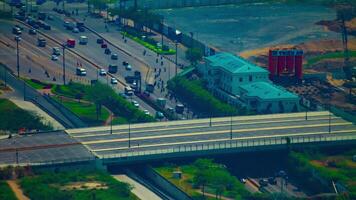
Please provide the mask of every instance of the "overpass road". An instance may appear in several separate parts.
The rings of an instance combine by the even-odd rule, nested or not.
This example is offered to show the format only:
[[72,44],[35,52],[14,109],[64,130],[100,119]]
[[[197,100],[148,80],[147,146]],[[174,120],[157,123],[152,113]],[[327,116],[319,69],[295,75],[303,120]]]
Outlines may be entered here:
[[305,113],[280,114],[249,116],[241,117],[213,118],[210,127],[210,119],[184,120],[180,121],[127,125],[113,126],[111,134],[110,127],[75,129],[66,130],[67,133],[84,145],[93,153],[100,158],[112,156],[129,155],[126,153],[136,153],[142,151],[151,151],[160,150],[187,145],[206,144],[215,144],[221,142],[226,142],[240,140],[247,140],[273,138],[284,138],[288,137],[316,135],[323,136],[334,134],[340,135],[347,134],[356,134],[356,128],[353,124],[342,119],[327,112],[310,112],[306,121]]
[[[153,155],[158,156],[153,159],[162,159],[162,156],[171,157],[197,155],[202,152],[213,153],[219,153],[222,148],[236,150],[265,145],[271,147],[275,145],[286,144],[286,137],[290,138],[290,143],[324,142],[342,140],[343,143],[356,140],[356,129],[355,125],[327,112],[308,112],[307,120],[304,113],[277,114],[218,118],[212,118],[210,127],[210,119],[200,119],[136,124],[113,126],[111,135],[110,126],[73,129],[68,129],[64,131],[27,135],[19,135],[12,138],[0,140],[0,165],[20,163],[25,165],[30,164],[47,164],[73,162],[85,160],[100,160],[109,162],[128,161],[137,160],[142,161]],[[182,153],[177,155],[171,153]]]

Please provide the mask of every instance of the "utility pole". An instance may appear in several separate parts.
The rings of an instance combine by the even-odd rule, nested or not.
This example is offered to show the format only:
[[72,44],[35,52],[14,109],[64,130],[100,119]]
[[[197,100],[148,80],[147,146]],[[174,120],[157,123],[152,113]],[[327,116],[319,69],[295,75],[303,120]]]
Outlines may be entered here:
[[19,73],[20,75],[20,71],[19,56],[19,42],[21,41],[21,37],[17,36],[15,36],[15,38],[17,49],[17,75],[18,79],[20,76]]
[[176,52],[175,59],[175,76],[177,76],[177,69],[178,65],[177,67],[178,63],[178,57],[177,59],[178,48],[178,42],[176,39],[175,44],[175,48]]
[[113,132],[112,128],[113,114],[114,113],[111,113],[110,118],[111,118],[110,121],[110,134],[112,134],[112,130]]
[[63,64],[62,62],[63,66],[63,85],[66,85],[66,77],[65,72],[66,74],[65,67],[65,44],[62,45],[63,55]]
[[309,108],[309,104],[306,105],[305,119],[306,120],[308,120],[308,116],[307,113]]
[[131,130],[130,126],[130,122],[129,120],[128,127],[128,146],[130,149],[131,145],[131,133],[129,132],[131,132],[130,128]]
[[230,139],[231,141],[233,137],[232,136],[232,120],[233,122],[232,118],[232,114],[230,117]]

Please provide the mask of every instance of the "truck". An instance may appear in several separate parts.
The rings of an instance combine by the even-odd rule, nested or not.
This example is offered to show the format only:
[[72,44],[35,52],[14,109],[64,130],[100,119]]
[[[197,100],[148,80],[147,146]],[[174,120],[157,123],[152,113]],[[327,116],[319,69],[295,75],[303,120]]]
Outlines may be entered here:
[[115,64],[110,64],[108,68],[108,72],[112,74],[113,74],[117,73],[118,69],[118,66]]
[[37,39],[37,45],[40,47],[45,47],[46,45],[46,40],[44,38],[40,37]]
[[150,76],[146,79],[146,86],[145,90],[150,93],[153,93],[155,85],[155,80],[153,76],[152,75]]
[[75,40],[73,39],[67,39],[67,47],[72,48],[76,47],[75,46]]
[[86,36],[80,36],[80,38],[79,43],[83,45],[86,45],[88,42],[88,37]]

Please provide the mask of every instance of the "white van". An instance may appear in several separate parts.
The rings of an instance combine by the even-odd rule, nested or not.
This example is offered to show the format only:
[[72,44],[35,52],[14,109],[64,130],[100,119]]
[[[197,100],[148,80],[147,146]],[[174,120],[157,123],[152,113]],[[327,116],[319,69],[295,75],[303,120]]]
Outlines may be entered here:
[[76,68],[76,75],[81,76],[86,76],[87,73],[85,69],[83,68]]
[[58,47],[53,47],[52,50],[53,51],[52,54],[58,56],[62,53],[60,53],[60,48]]
[[128,96],[132,96],[133,94],[133,89],[131,87],[127,86],[126,88],[125,86],[125,94]]
[[86,36],[80,36],[80,38],[79,43],[83,45],[86,45],[88,42],[88,37]]

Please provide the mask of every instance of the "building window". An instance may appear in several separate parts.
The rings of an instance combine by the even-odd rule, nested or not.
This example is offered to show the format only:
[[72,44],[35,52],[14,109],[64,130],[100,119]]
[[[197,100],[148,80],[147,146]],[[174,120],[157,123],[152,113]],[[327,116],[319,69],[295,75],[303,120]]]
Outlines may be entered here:
[[252,79],[252,75],[249,76],[249,80],[251,83]]
[[241,76],[239,79],[239,82],[242,82],[243,80],[243,78]]

